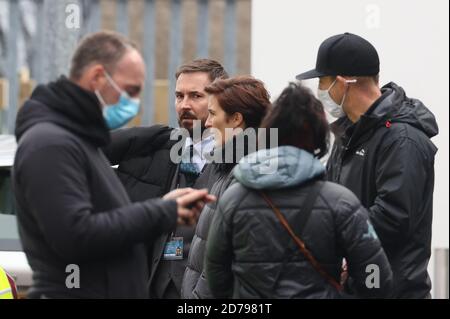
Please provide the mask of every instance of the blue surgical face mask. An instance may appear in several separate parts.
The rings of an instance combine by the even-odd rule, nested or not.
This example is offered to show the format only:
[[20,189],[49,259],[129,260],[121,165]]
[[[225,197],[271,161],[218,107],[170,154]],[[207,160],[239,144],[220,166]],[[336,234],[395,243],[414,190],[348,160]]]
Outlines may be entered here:
[[119,128],[125,125],[137,115],[139,111],[140,104],[140,100],[136,98],[130,98],[128,94],[125,91],[121,90],[108,73],[105,70],[105,75],[108,80],[115,90],[120,93],[119,101],[115,104],[111,105],[107,105],[98,90],[94,91],[100,101],[104,107],[103,111],[103,115],[108,127],[112,130]]

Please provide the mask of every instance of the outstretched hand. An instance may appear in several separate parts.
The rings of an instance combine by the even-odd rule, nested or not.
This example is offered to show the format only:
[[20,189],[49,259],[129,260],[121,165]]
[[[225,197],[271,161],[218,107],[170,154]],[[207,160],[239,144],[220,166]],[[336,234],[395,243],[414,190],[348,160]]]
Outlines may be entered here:
[[178,223],[188,225],[194,225],[197,221],[202,210],[205,204],[216,201],[216,197],[208,194],[208,189],[197,190],[190,188],[184,188],[182,189],[177,189],[165,195],[162,199],[172,200],[176,200],[178,208],[177,210],[178,214]]

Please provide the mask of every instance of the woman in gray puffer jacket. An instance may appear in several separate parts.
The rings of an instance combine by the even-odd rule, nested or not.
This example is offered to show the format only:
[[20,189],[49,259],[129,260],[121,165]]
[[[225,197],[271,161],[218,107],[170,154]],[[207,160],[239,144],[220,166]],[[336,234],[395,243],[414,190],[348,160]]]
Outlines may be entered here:
[[[204,90],[210,94],[209,115],[206,125],[207,128],[213,128],[216,144],[215,155],[221,155],[214,158],[215,162],[207,168],[217,171],[210,176],[219,176],[209,192],[219,198],[231,184],[234,178],[232,170],[242,157],[248,154],[249,150],[256,151],[256,131],[254,141],[249,141],[242,131],[250,128],[257,129],[271,106],[269,95],[262,82],[251,77],[238,77],[225,80],[217,80]],[[209,205],[204,207],[197,224],[194,237],[191,244],[187,265],[183,279],[181,293],[182,298],[188,299],[193,298],[205,299],[213,297],[209,289],[204,271],[204,263],[209,227],[215,212],[215,205]],[[227,136],[226,129],[233,132]],[[227,158],[228,154],[233,154],[232,158]]]
[[[342,186],[321,180],[326,170],[317,158],[327,153],[328,127],[322,105],[307,89],[292,83],[281,95],[276,102],[273,110],[264,121],[263,127],[278,128],[279,147],[254,153],[242,159],[233,173],[238,182],[232,185],[221,197],[210,228],[206,257],[206,273],[212,294],[217,298],[341,298],[345,295],[330,282],[339,283],[343,259],[346,259],[354,293],[360,297],[389,297],[392,284],[392,271],[376,234],[368,218],[368,214],[354,194]],[[313,266],[281,223],[274,211],[263,198],[265,193],[285,218],[296,236],[300,238],[319,265]],[[309,218],[305,217],[308,204],[311,208]],[[325,272],[320,273],[318,267]]]

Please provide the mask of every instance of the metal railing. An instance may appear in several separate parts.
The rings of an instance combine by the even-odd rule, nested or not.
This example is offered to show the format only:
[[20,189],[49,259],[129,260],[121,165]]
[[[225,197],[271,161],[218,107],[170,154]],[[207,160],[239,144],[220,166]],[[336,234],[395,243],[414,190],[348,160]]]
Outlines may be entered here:
[[[69,66],[69,60],[77,41],[84,35],[100,30],[102,25],[102,0],[0,0],[0,10],[8,10],[0,15],[0,78],[7,78],[7,98],[3,97],[4,108],[1,112],[0,133],[13,134],[17,111],[20,105],[19,98],[20,85],[19,78],[19,41],[26,34],[25,44],[30,50],[28,65],[32,79],[38,84],[53,80],[62,73],[67,73]],[[141,124],[146,125],[154,123],[155,101],[154,82],[156,78],[155,65],[156,33],[155,0],[144,0],[144,17],[142,21],[130,21],[128,13],[135,0],[116,0],[116,30],[126,36],[130,31],[130,25],[141,22],[146,33],[142,40],[143,55],[146,62],[147,79],[145,84],[142,107]],[[182,0],[165,0],[170,2],[171,17],[167,22],[170,26],[168,57],[169,98],[168,109],[168,121],[171,126],[176,126],[175,99],[175,80],[174,75],[178,66],[183,62]],[[235,74],[237,66],[236,5],[237,0],[221,0],[225,2],[223,34],[224,58],[224,66],[230,74]],[[213,0],[196,0],[197,10],[197,46],[196,51],[197,57],[207,57],[210,43],[209,9]],[[61,26],[66,22],[68,5],[79,5],[81,17],[81,27],[70,30]],[[32,15],[35,19],[31,33],[24,27],[24,2],[33,10]],[[5,24],[5,16],[9,21]]]

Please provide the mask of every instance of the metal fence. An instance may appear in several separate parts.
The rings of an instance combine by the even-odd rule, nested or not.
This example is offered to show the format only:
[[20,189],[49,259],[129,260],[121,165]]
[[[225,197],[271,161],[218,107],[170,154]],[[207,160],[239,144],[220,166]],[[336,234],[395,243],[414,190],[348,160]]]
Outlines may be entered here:
[[[30,70],[32,79],[37,83],[45,83],[54,79],[62,73],[67,73],[70,57],[79,39],[86,34],[100,30],[102,23],[102,11],[101,0],[0,0],[0,76],[7,79],[7,102],[2,114],[0,133],[12,134],[14,132],[15,120],[19,104],[19,70],[24,60]],[[154,122],[154,111],[155,99],[154,94],[156,37],[155,0],[144,0],[144,21],[129,21],[128,11],[135,0],[116,0],[116,31],[128,36],[130,23],[142,23],[145,33],[143,40],[143,53],[146,64],[147,77],[143,97],[141,123],[146,126]],[[167,22],[170,26],[168,57],[169,97],[168,110],[169,124],[175,126],[177,121],[174,106],[175,79],[174,75],[178,66],[183,62],[182,55],[183,32],[182,27],[182,0],[165,0],[170,2],[171,17]],[[235,75],[237,66],[236,15],[236,0],[225,0],[223,35],[224,58],[223,63],[229,73]],[[210,29],[208,16],[212,0],[197,0],[197,44],[196,53],[198,57],[208,57]],[[81,19],[81,27],[72,29],[61,27],[67,20],[70,10],[74,5],[80,9]],[[28,53],[27,57],[23,57],[23,52]]]

